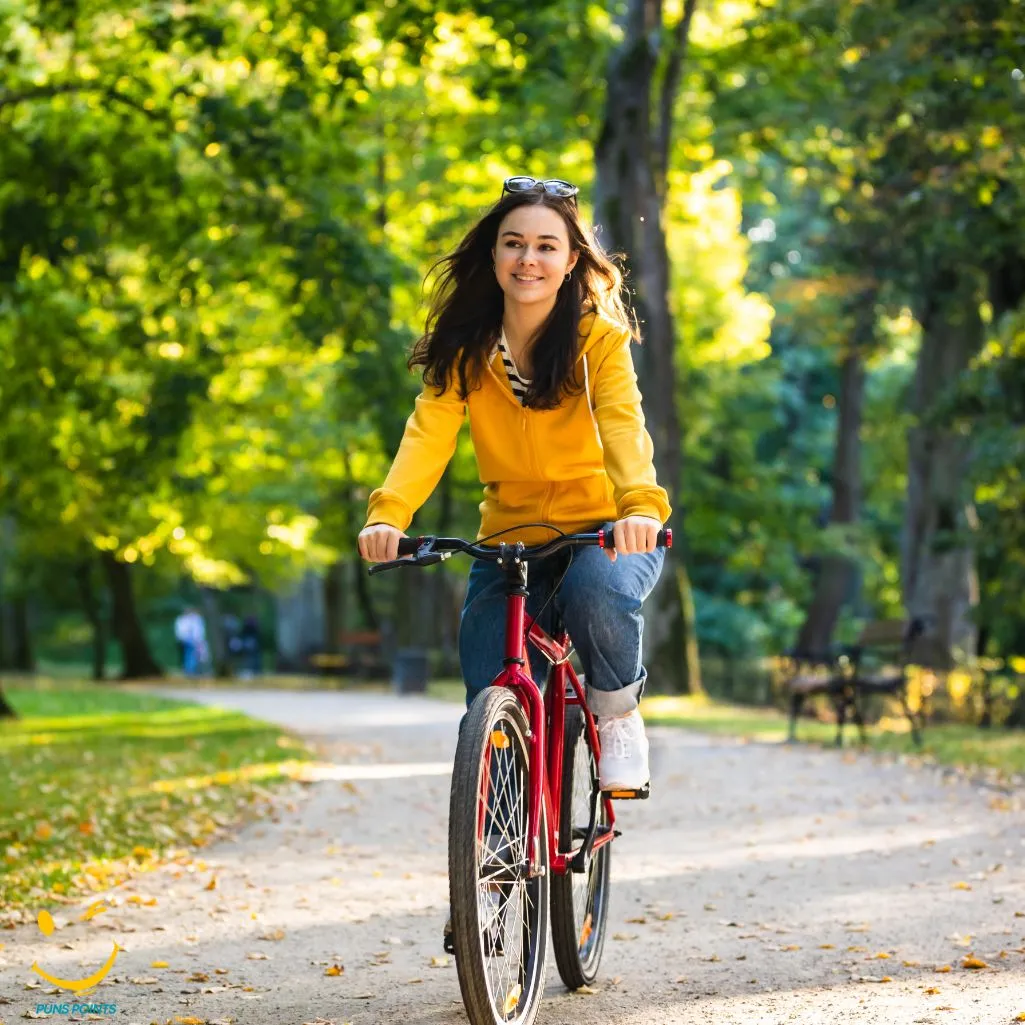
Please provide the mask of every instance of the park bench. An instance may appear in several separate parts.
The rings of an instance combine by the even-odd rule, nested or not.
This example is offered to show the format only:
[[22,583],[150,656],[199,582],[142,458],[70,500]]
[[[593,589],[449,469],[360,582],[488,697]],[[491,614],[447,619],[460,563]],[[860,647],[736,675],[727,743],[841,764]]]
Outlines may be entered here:
[[897,698],[909,723],[914,744],[921,746],[924,717],[921,710],[914,712],[909,706],[907,692],[910,666],[917,665],[937,669],[949,668],[938,655],[935,644],[929,643],[922,619],[873,621],[866,624],[854,644],[816,655],[798,652],[789,653],[790,671],[786,683],[790,707],[788,740],[796,741],[796,724],[806,698],[819,694],[828,696],[835,709],[837,722],[836,746],[841,746],[843,730],[849,713],[858,729],[861,742],[866,742],[863,713],[863,699],[872,695],[883,695]]
[[337,638],[337,652],[314,652],[307,657],[311,668],[323,675],[338,675],[377,678],[387,676],[389,668],[384,656],[383,634],[379,630],[343,631]]

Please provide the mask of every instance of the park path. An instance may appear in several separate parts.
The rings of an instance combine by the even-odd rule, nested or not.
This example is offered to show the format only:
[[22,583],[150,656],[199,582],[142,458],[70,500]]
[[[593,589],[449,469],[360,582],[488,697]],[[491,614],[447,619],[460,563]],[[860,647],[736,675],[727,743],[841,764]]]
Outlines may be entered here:
[[[1002,1025],[1025,1011],[1025,839],[1020,798],[938,770],[829,750],[724,740],[672,729],[651,729],[654,794],[648,802],[619,806],[624,835],[614,846],[611,932],[597,993],[569,995],[551,965],[539,1025],[597,1022],[619,1025],[808,1023],[970,1023]],[[86,924],[69,912],[58,944],[26,925],[0,935],[0,1021],[13,1025],[41,1002],[59,1000],[44,987],[26,990],[33,959],[60,976],[85,976],[109,955],[113,938],[127,948],[91,1000],[117,1005],[117,1023],[235,1022],[239,1025],[299,1025],[310,1022],[362,1025],[457,1025],[464,1022],[454,965],[442,955],[440,937],[447,902],[446,825],[449,770],[460,707],[413,696],[165,688],[164,693],[238,708],[297,731],[311,740],[331,767],[322,781],[296,786],[279,797],[275,814],[202,851],[190,867],[170,865],[116,890],[121,906]],[[961,967],[969,954],[989,967]],[[134,893],[156,905],[128,903]]]

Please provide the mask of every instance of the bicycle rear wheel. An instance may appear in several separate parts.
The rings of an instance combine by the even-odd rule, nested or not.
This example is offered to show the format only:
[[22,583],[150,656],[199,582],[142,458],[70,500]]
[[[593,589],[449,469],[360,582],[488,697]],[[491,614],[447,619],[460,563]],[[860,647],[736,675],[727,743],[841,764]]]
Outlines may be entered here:
[[449,826],[449,872],[453,938],[460,989],[471,1025],[528,1024],[534,1020],[544,989],[549,905],[548,851],[544,816],[541,821],[541,876],[529,878],[528,777],[532,768],[528,756],[526,719],[514,692],[502,687],[491,687],[481,693],[470,708],[458,742],[452,780]]
[[[605,941],[610,891],[611,843],[606,843],[593,853],[582,872],[569,871],[553,877],[551,885],[551,908],[553,945],[560,978],[570,990],[591,984],[597,975]],[[598,799],[597,827],[608,829],[607,813],[599,791],[596,758],[587,741],[584,716],[579,706],[567,706],[565,722],[559,850],[566,854],[579,850],[588,830],[593,799]]]

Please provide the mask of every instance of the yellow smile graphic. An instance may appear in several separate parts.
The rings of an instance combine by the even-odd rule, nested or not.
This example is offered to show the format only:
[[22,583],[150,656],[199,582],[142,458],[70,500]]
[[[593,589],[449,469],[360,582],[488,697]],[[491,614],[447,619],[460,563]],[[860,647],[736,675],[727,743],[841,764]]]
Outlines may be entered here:
[[[115,942],[109,958],[98,970],[88,977],[80,979],[64,979],[48,973],[34,961],[31,967],[40,977],[54,985],[79,995],[97,986],[111,970],[120,951],[124,949]],[[56,928],[51,915],[45,910],[39,913],[37,920],[40,930],[47,936],[51,936]],[[91,918],[106,908],[94,906],[81,917]]]

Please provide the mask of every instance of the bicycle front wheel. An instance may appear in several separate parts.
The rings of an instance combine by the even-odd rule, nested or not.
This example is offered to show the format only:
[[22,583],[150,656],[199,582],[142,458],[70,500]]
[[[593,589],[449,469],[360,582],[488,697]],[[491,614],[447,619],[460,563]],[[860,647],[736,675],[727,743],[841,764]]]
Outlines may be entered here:
[[452,780],[449,827],[449,872],[453,938],[460,989],[471,1025],[528,1024],[534,1021],[544,988],[549,904],[548,852],[544,815],[541,821],[541,875],[529,878],[528,793],[529,772],[538,770],[529,763],[526,717],[513,691],[494,686],[480,693],[470,708],[458,742]]
[[[611,843],[604,843],[588,860],[582,872],[569,871],[552,879],[551,903],[553,945],[560,977],[568,988],[575,989],[593,983],[597,975],[605,941],[610,890]],[[578,705],[566,709],[562,774],[562,806],[560,810],[559,851],[568,855],[580,849],[590,823],[592,802],[597,799],[597,828],[608,830],[608,819],[600,793],[596,760],[586,736],[584,715]]]

